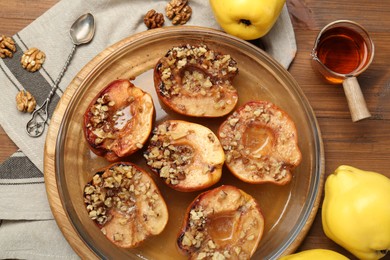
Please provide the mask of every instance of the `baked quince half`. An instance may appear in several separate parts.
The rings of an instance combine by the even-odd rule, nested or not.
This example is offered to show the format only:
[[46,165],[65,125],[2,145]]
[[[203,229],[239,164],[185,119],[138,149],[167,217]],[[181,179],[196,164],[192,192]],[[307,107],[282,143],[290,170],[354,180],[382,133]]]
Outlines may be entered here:
[[287,113],[275,105],[267,101],[252,101],[245,104],[239,108],[222,123],[219,130],[218,135],[226,155],[226,164],[232,173],[244,182],[253,183],[263,183],[267,182],[282,185],[288,183],[292,177],[292,170],[300,164],[302,157],[301,152],[298,146],[298,139],[296,127],[294,123]]
[[233,87],[232,82],[238,71],[237,62],[228,54],[223,54],[214,50],[210,49],[205,45],[195,46],[191,45],[172,47],[156,64],[154,72],[154,84],[158,95],[160,99],[167,107],[180,114],[196,117],[221,117],[231,112],[237,104],[238,98],[237,90]]
[[188,207],[177,241],[178,249],[191,259],[249,259],[255,252],[262,237],[264,228],[264,218],[261,212],[259,205],[253,197],[241,190],[233,186],[223,185],[219,187],[205,192],[199,195]]
[[132,163],[119,162],[110,165],[97,172],[89,183],[84,187],[84,200],[89,217],[95,222],[107,239],[119,247],[128,248],[132,248],[137,246],[149,237],[160,234],[164,229],[168,221],[168,211],[167,206],[158,188],[149,174]]
[[152,98],[149,94],[137,87],[128,80],[120,79],[112,82],[101,91],[91,102],[84,115],[84,134],[91,150],[96,154],[105,157],[109,162],[119,161],[121,158],[126,157],[141,149],[151,133],[154,115],[154,106]]
[[201,190],[211,186],[220,180],[222,173],[222,168],[225,158],[224,152],[218,139],[214,133],[208,128],[199,124],[189,122],[180,120],[167,120],[156,127],[150,140],[150,142],[144,156],[148,164],[155,173],[170,187],[176,190],[186,192]]

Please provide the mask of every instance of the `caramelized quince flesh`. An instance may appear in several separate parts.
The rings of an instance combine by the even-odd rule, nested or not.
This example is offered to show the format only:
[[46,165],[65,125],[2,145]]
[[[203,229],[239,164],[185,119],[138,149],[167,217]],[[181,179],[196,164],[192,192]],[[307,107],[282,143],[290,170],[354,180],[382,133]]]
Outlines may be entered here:
[[84,191],[84,199],[89,217],[95,222],[107,239],[119,247],[128,248],[136,247],[148,237],[160,234],[164,229],[168,221],[168,210],[165,201],[153,180],[145,171],[131,163],[120,162],[111,165],[97,172],[93,177],[92,181],[85,186]]
[[151,138],[148,148],[144,155],[150,168],[161,177],[167,185],[174,189],[186,192],[200,190],[208,187],[218,182],[221,177],[223,164],[225,159],[224,152],[218,139],[210,129],[198,124],[180,120],[169,120],[162,123],[156,127]]
[[231,112],[237,104],[238,98],[237,90],[233,86],[232,82],[238,71],[236,61],[229,55],[223,54],[210,49],[204,45],[196,46],[186,45],[171,48],[164,57],[159,60],[155,67],[154,74],[154,80],[156,91],[160,99],[167,107],[180,114],[188,116],[199,117],[221,117]]
[[262,236],[264,228],[264,218],[257,203],[254,198],[236,187],[227,185],[223,185],[219,187],[205,192],[199,195],[189,206],[185,216],[181,231],[178,236],[177,243],[178,247],[182,253],[189,256],[190,259],[249,259],[253,254],[257,248]]
[[154,106],[153,101],[150,95],[135,86],[129,80],[116,80],[111,83],[98,94],[92,101],[84,115],[84,130],[86,138],[90,147],[93,152],[100,156],[104,156],[109,161],[117,161],[132,154],[143,147],[152,129],[153,118],[154,114]]
[[226,165],[235,176],[244,181],[250,183],[261,183],[268,182],[282,185],[288,183],[292,177],[292,170],[300,164],[302,157],[298,144],[297,131],[294,123],[288,114],[272,103],[265,101],[253,101],[245,104],[239,108],[223,122],[220,127],[218,135],[226,155]]

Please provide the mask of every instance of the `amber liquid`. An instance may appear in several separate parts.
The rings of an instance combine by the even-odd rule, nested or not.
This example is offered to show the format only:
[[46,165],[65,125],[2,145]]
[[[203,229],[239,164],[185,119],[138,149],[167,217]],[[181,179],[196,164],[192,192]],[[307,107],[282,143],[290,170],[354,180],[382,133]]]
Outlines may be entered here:
[[317,56],[322,63],[331,71],[341,74],[352,74],[364,67],[368,60],[368,50],[367,45],[363,37],[358,32],[346,27],[336,27],[328,30],[321,37],[317,49]]

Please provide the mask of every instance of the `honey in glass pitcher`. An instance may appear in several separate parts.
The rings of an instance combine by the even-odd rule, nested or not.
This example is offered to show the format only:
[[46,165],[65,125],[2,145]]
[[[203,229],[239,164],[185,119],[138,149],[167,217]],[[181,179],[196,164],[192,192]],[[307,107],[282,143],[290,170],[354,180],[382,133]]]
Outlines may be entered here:
[[355,22],[347,20],[338,20],[327,25],[321,30],[316,39],[311,55],[313,68],[322,74],[327,81],[334,84],[338,84],[342,83],[352,118],[353,122],[372,116],[369,112],[356,77],[364,71],[365,71],[372,61],[374,56],[374,45],[367,31],[359,24]]
[[325,32],[320,39],[317,49],[317,55],[321,62],[329,69],[340,74],[351,74],[355,71],[358,70],[366,64],[368,59],[368,49],[364,39],[358,32],[346,27],[335,27]]
[[313,64],[325,78],[328,82],[337,84],[342,83],[346,77],[355,77],[365,70],[372,60],[374,49],[371,39],[365,29],[358,24],[351,21],[342,20],[330,24],[323,28],[317,38],[312,52]]

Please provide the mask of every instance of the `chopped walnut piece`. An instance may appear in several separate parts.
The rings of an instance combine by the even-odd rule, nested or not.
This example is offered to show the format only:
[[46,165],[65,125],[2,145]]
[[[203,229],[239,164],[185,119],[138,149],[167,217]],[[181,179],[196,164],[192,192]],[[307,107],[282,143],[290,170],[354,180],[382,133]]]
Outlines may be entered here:
[[144,17],[144,22],[148,29],[160,28],[163,26],[164,22],[164,17],[162,13],[159,13],[157,12],[153,9],[152,9],[148,11]]
[[11,58],[16,50],[15,42],[11,38],[4,35],[1,35],[0,38],[0,57],[3,58],[9,57]]
[[34,97],[32,96],[30,92],[23,90],[20,90],[16,96],[16,99],[17,109],[22,112],[29,112],[29,113],[33,112],[36,106],[36,101]]
[[36,48],[31,48],[24,52],[22,56],[21,61],[22,67],[26,69],[26,70],[30,72],[34,72],[40,69],[46,58],[45,53],[40,50]]
[[186,23],[190,18],[192,14],[192,9],[188,4],[188,0],[172,0],[166,5],[166,9],[165,7],[167,17],[171,20],[174,25],[182,25]]

